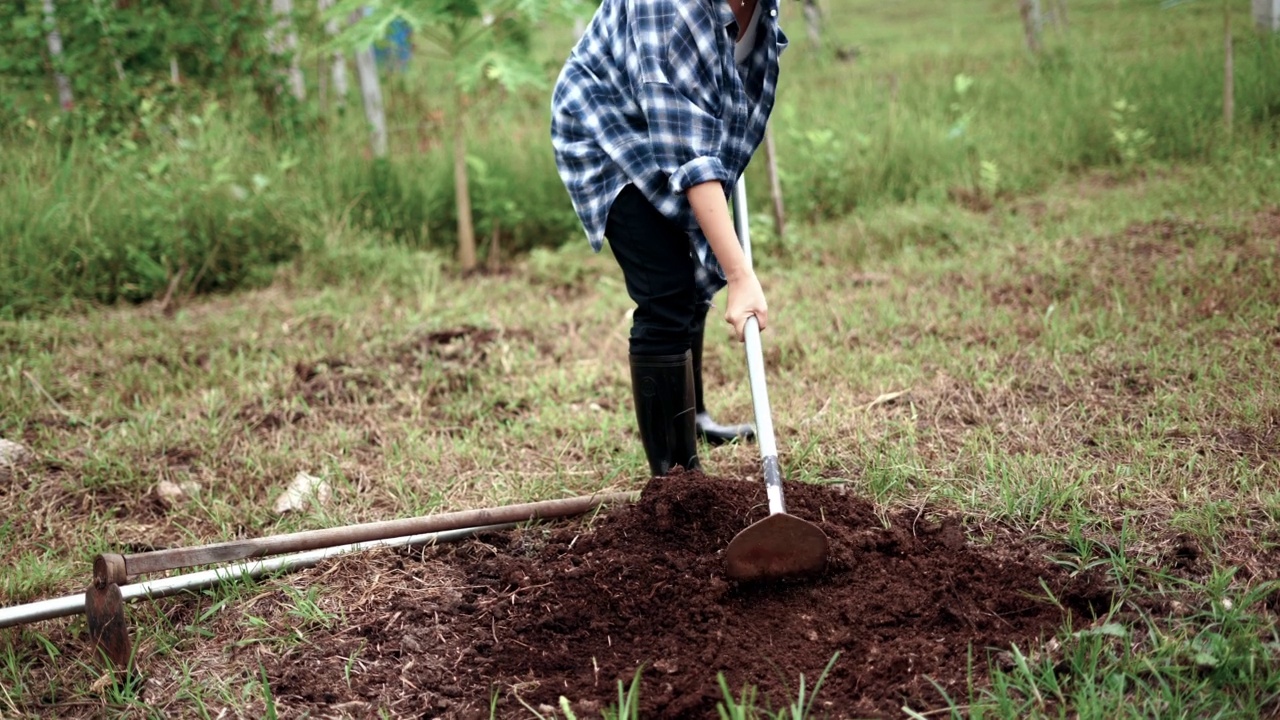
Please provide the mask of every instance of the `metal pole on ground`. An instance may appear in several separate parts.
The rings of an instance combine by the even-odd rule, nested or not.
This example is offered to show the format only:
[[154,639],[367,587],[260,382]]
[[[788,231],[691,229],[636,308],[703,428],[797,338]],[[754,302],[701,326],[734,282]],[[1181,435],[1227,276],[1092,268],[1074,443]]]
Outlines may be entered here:
[[[207,588],[228,580],[254,578],[277,573],[286,573],[314,566],[324,560],[359,551],[383,548],[436,544],[460,540],[482,532],[510,528],[515,524],[502,524],[415,535],[405,537],[357,543],[235,564],[220,568],[178,575],[125,586],[121,588],[122,599],[126,602],[141,598],[154,599]],[[85,610],[85,595],[82,593],[20,605],[0,608],[0,628],[82,614]]]
[[[639,492],[602,494],[370,523],[200,546],[125,555],[105,553],[93,558],[93,581],[84,594],[0,609],[0,628],[82,613],[86,614],[90,636],[99,650],[118,668],[126,668],[134,660],[124,606],[125,601],[143,597],[154,598],[209,587],[228,579],[291,571],[314,565],[325,559],[364,549],[444,542],[463,538],[484,530],[506,528],[530,521],[580,515],[607,505],[636,501]],[[294,554],[140,583],[129,582],[138,575],[189,567],[285,554]]]

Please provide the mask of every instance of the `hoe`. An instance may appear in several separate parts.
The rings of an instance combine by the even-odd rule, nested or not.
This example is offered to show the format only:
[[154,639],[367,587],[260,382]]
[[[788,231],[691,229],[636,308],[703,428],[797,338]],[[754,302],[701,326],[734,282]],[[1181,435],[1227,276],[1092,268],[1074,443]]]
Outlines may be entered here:
[[[726,575],[737,580],[769,580],[821,573],[825,568],[828,551],[828,538],[815,524],[786,513],[781,470],[778,459],[767,392],[759,326],[755,317],[749,317],[745,327],[745,341],[750,383],[770,515],[738,533],[726,549]],[[750,268],[751,258],[745,179],[741,178],[735,188],[733,198],[735,226]]]

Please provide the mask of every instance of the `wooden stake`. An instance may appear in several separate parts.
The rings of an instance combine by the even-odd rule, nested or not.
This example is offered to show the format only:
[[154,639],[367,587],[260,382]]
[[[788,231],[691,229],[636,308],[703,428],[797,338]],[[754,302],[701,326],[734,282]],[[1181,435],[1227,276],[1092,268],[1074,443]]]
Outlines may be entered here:
[[1025,40],[1029,51],[1037,56],[1041,50],[1040,37],[1041,13],[1039,0],[1019,0],[1019,7],[1024,27]]
[[465,101],[460,90],[455,93],[456,103],[453,130],[455,191],[458,235],[458,258],[461,269],[465,272],[473,270],[477,265],[476,251],[466,158],[466,144]]
[[809,41],[816,50],[821,50],[822,44],[821,34],[822,26],[822,13],[817,0],[802,0],[804,7],[804,14]]

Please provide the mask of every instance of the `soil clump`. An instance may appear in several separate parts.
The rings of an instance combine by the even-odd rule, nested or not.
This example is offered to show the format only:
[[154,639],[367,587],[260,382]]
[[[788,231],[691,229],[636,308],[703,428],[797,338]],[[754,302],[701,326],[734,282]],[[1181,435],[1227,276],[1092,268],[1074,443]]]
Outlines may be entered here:
[[[722,552],[736,533],[768,513],[762,484],[689,473],[651,480],[638,502],[574,524],[491,534],[463,543],[427,549],[399,559],[397,571],[451,578],[447,588],[424,593],[402,583],[384,595],[383,612],[349,619],[349,628],[278,657],[267,669],[276,698],[286,706],[354,702],[411,709],[425,717],[487,717],[495,693],[501,717],[525,717],[557,707],[560,695],[570,699],[580,716],[592,716],[617,699],[617,680],[629,684],[640,667],[642,718],[714,718],[722,697],[718,673],[737,697],[746,683],[758,687],[757,704],[778,709],[796,699],[802,673],[809,693],[837,652],[814,705],[818,717],[901,717],[904,705],[920,711],[944,705],[939,688],[963,704],[971,678],[981,684],[990,657],[1016,643],[1024,653],[1050,639],[1072,612],[1081,625],[1110,607],[1111,593],[1097,580],[1070,576],[1041,558],[1046,548],[1022,541],[985,544],[969,540],[959,522],[912,511],[882,519],[870,503],[833,487],[788,483],[788,512],[817,523],[832,540],[828,568],[820,578],[742,586],[724,578]],[[346,651],[360,648],[357,672],[342,670]]]

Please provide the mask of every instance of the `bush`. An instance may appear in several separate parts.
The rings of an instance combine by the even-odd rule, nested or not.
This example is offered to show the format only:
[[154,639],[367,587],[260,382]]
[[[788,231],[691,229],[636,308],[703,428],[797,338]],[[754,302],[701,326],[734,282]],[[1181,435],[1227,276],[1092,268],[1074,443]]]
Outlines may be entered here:
[[[1114,55],[1096,50],[1059,48],[1041,61],[1021,54],[992,59],[975,69],[972,57],[956,56],[945,62],[932,59],[905,68],[891,80],[853,72],[841,80],[847,89],[840,97],[831,97],[826,80],[795,79],[783,92],[773,121],[785,198],[790,212],[806,220],[838,217],[860,207],[917,200],[936,200],[956,186],[987,194],[1035,191],[1066,172],[1101,167],[1120,167],[1138,161],[1195,162],[1212,160],[1228,142],[1222,123],[1222,52],[1183,47],[1120,62]],[[1236,142],[1268,144],[1280,121],[1280,37],[1241,33],[1236,44]],[[760,161],[751,168],[753,201],[766,202],[768,188]],[[820,76],[834,71],[820,67],[809,72]]]
[[[457,241],[455,196],[451,160],[443,153],[370,161],[348,158],[335,168],[337,192],[332,207],[349,208],[349,221],[356,226],[415,248],[454,252]],[[557,173],[549,146],[513,153],[507,145],[492,141],[473,144],[470,165],[470,189],[478,243],[482,249],[496,226],[501,234],[502,252],[525,252],[535,247],[556,246],[580,232],[578,220]]]
[[281,160],[271,152],[253,153],[233,129],[234,124],[213,104],[198,116],[163,115],[143,103],[139,135],[82,137],[63,147],[52,133],[29,132],[33,153],[5,155],[6,197],[0,219],[0,315],[21,315],[53,302],[76,300],[100,302],[139,301],[164,295],[171,283],[183,292],[211,292],[269,279],[272,266],[292,256],[298,246],[297,220],[306,214],[285,187],[295,160],[285,154]]

